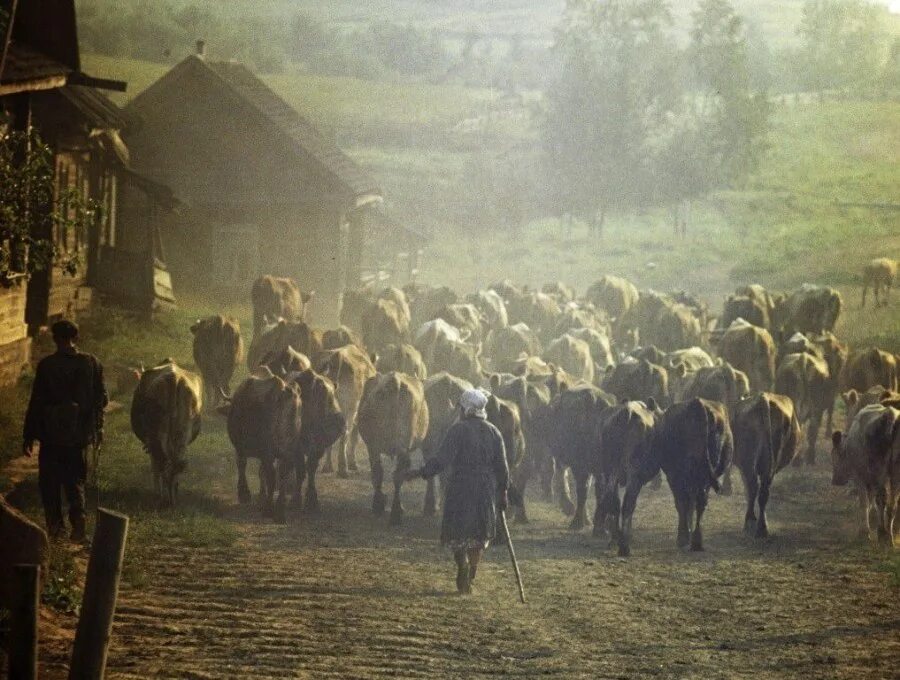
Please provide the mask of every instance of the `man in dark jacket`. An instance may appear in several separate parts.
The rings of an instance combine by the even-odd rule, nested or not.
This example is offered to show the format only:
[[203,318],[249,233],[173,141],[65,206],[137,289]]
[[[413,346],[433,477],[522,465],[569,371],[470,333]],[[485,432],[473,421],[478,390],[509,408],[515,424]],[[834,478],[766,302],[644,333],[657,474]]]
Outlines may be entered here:
[[428,461],[422,469],[409,475],[430,478],[445,469],[449,470],[449,483],[447,487],[441,531],[441,542],[452,549],[457,567],[457,587],[460,593],[469,593],[484,549],[495,536],[497,527],[497,512],[506,510],[509,475],[502,435],[497,428],[486,420],[487,396],[479,390],[468,390],[461,396],[459,406],[463,417],[450,428],[436,456]]
[[69,507],[72,541],[82,541],[85,537],[85,507],[84,486],[87,474],[87,448],[92,445],[98,448],[102,440],[103,413],[108,401],[100,363],[94,356],[79,352],[75,345],[78,335],[78,327],[70,321],[64,320],[53,324],[51,329],[57,352],[39,361],[24,425],[24,455],[32,455],[35,442],[40,442],[39,457],[39,487],[50,538],[62,536],[65,528],[62,512],[61,490],[65,492]]

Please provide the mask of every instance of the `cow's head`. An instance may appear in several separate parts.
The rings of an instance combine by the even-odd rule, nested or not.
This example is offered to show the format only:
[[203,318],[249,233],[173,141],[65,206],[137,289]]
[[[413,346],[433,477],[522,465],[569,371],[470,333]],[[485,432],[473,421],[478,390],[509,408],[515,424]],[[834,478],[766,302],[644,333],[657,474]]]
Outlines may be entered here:
[[846,451],[846,436],[840,431],[835,431],[832,436],[832,484],[836,486],[846,486],[850,479],[851,473],[849,458]]

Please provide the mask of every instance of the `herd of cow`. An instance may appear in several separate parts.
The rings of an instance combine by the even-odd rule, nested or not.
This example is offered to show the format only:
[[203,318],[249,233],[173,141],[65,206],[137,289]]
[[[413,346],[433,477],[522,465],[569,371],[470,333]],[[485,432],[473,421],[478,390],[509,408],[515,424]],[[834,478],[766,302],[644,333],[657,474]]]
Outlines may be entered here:
[[[596,495],[595,536],[610,531],[621,555],[629,555],[632,518],[640,490],[647,484],[659,485],[663,472],[673,494],[678,517],[677,545],[703,549],[701,523],[710,490],[730,494],[732,466],[740,471],[747,497],[745,531],[767,536],[766,508],[773,476],[789,464],[816,463],[816,440],[823,421],[832,440],[833,483],[855,484],[867,534],[873,517],[879,541],[891,544],[900,484],[900,400],[896,356],[872,347],[850,351],[832,334],[843,304],[838,291],[807,285],[789,294],[773,294],[758,285],[745,286],[726,298],[722,314],[714,320],[706,304],[690,294],[641,291],[625,279],[605,275],[580,296],[560,282],[535,291],[504,281],[462,298],[448,288],[412,284],[403,289],[347,291],[343,298],[339,329],[319,330],[304,321],[308,299],[291,280],[265,276],[252,286],[253,338],[246,353],[251,375],[231,393],[229,383],[244,350],[238,322],[220,315],[200,320],[192,327],[194,359],[202,378],[167,360],[143,373],[132,400],[132,427],[151,456],[157,491],[173,504],[188,444],[199,434],[202,404],[224,415],[237,458],[239,501],[250,502],[246,460],[258,458],[263,511],[285,522],[287,499],[308,511],[317,510],[316,472],[354,471],[359,437],[369,453],[375,514],[385,512],[383,455],[395,460],[390,522],[401,520],[400,490],[415,450],[432,457],[456,417],[459,394],[474,385],[489,391],[488,417],[503,434],[514,487],[510,496],[518,521],[527,521],[525,493],[531,477],[539,478],[545,498],[555,496],[576,530],[588,525],[586,503],[591,477]],[[832,431],[834,404],[840,396],[847,405],[846,435]],[[439,493],[429,481],[423,512],[436,513]]]

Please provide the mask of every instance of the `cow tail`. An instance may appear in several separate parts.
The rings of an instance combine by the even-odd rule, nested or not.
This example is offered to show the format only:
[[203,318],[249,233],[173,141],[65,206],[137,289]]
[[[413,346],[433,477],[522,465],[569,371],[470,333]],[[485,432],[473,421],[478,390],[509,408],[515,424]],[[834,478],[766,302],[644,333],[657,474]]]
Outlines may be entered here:
[[721,487],[718,478],[721,473],[718,469],[720,460],[721,438],[722,434],[719,430],[718,424],[712,411],[703,406],[703,410],[705,414],[707,426],[706,458],[709,472],[710,485],[717,494],[721,492]]

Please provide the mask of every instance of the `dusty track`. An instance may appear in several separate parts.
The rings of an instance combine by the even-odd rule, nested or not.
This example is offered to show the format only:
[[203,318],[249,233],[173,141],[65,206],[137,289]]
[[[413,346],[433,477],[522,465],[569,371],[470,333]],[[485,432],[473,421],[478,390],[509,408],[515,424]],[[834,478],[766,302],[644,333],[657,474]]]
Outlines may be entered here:
[[188,549],[174,544],[160,545],[142,588],[122,587],[109,666],[110,678],[252,678],[481,677],[485,676],[739,678],[887,678],[900,664],[900,601],[886,574],[875,570],[885,556],[854,539],[853,504],[844,490],[832,489],[822,463],[815,469],[789,470],[775,483],[770,516],[775,537],[763,543],[742,536],[743,499],[740,483],[733,498],[713,497],[708,514],[705,554],[682,553],[674,547],[675,512],[667,487],[642,493],[637,510],[633,558],[621,560],[601,540],[567,531],[565,518],[549,504],[534,502],[531,525],[514,527],[530,604],[519,605],[505,549],[493,547],[477,579],[475,596],[461,598],[452,593],[450,559],[436,544],[438,520],[421,517],[421,483],[407,493],[405,525],[395,529],[369,515],[370,487],[365,472],[348,481],[322,476],[322,516],[295,519],[283,528],[260,521],[255,509],[233,506],[223,521],[233,522],[241,532],[237,545],[227,549]]

